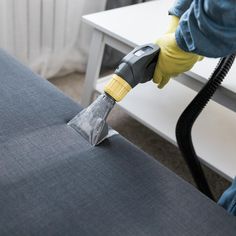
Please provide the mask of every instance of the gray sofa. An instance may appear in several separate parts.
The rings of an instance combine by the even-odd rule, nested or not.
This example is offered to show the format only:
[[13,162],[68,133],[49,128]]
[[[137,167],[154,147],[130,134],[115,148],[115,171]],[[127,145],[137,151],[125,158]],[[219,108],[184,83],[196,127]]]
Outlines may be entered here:
[[57,235],[105,236],[120,235],[125,236],[172,235],[176,236],[213,235],[236,236],[236,220],[224,210],[187,183],[119,135],[114,136],[97,147],[92,147],[70,127],[65,124],[80,111],[81,107],[63,94],[47,81],[39,77],[0,50],[0,236]]

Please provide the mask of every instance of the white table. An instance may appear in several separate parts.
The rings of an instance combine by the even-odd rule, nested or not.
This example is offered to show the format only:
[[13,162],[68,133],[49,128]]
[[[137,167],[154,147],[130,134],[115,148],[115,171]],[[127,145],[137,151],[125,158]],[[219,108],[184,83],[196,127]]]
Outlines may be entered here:
[[[94,28],[90,51],[82,100],[82,105],[86,106],[90,104],[94,89],[102,93],[104,85],[110,78],[110,76],[97,80],[98,78],[105,46],[106,44],[126,54],[136,46],[155,41],[165,30],[169,20],[168,11],[174,0],[162,0],[160,1],[154,1],[89,15],[83,17],[85,22]],[[176,145],[175,130],[176,123],[181,113],[206,81],[216,65],[218,60],[205,58],[202,62],[200,62],[189,72],[171,81],[164,90],[158,90],[152,82],[140,85],[133,89],[119,105],[124,109],[133,117],[169,141]],[[200,116],[193,129],[193,140],[197,153],[200,157],[202,162],[230,180],[236,175],[236,147],[235,143],[236,137],[236,92],[236,65],[234,65],[228,77],[224,82],[214,98]]]

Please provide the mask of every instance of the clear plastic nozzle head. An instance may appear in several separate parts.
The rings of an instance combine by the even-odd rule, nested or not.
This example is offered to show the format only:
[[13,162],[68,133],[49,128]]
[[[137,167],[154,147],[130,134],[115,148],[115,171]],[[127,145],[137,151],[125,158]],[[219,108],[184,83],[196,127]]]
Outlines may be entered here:
[[71,121],[67,124],[73,128],[87,140],[90,144],[94,146],[98,144],[104,140],[108,134],[108,130],[109,130],[106,120],[108,115],[114,106],[115,104],[115,100],[106,94],[102,94],[88,107],[83,110],[71,120]]

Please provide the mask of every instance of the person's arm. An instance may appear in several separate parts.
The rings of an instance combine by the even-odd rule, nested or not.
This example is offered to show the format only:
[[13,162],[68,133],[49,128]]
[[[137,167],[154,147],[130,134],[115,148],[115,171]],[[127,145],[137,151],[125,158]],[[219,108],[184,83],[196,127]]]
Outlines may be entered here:
[[[229,0],[225,1],[219,0],[194,0],[190,5],[189,9],[184,12],[180,19],[179,26],[178,26],[175,34],[177,43],[179,47],[185,51],[194,53],[209,57],[222,57],[230,54],[236,52],[236,0]],[[179,6],[177,3],[171,11],[173,13],[178,11]]]
[[176,31],[165,34],[157,40],[157,43],[161,49],[153,78],[154,83],[157,83],[159,88],[164,87],[168,82],[170,78],[189,70],[194,66],[194,64],[203,58],[197,55],[212,57],[222,57],[236,52],[236,0],[229,0],[225,1],[221,0],[177,0],[173,8],[170,9],[169,13],[177,17],[180,16]]
[[180,18],[189,8],[191,4],[194,1],[192,0],[176,0],[173,6],[169,11],[169,14],[172,15],[176,16]]
[[236,177],[235,177],[233,182],[231,186],[223,193],[218,202],[219,205],[226,209],[229,214],[236,216]]

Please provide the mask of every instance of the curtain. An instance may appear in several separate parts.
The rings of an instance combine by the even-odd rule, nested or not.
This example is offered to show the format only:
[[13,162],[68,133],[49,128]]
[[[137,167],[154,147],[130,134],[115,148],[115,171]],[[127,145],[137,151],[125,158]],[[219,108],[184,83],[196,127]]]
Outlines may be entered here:
[[[110,9],[142,2],[141,0],[51,0],[0,0],[0,47],[4,49],[14,56],[24,64],[29,66],[34,71],[47,79],[56,75],[62,75],[76,71],[85,72],[89,49],[92,33],[92,28],[83,23],[81,17],[86,14],[100,11],[106,9]],[[107,47],[105,53],[103,65],[110,68],[117,64],[120,59],[123,55]]]
[[40,74],[44,77],[49,78],[55,75],[60,75],[74,71],[84,71],[86,66],[89,45],[91,37],[91,28],[82,23],[81,16],[90,13],[105,10],[106,0],[17,0],[0,0],[0,47],[4,49],[17,58],[24,64],[28,65],[36,72]]

